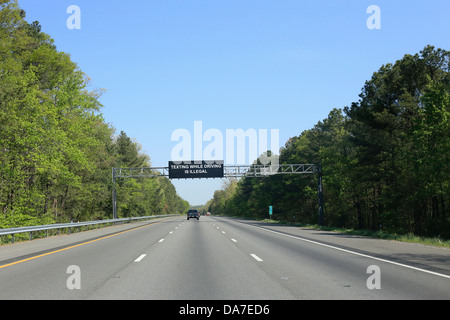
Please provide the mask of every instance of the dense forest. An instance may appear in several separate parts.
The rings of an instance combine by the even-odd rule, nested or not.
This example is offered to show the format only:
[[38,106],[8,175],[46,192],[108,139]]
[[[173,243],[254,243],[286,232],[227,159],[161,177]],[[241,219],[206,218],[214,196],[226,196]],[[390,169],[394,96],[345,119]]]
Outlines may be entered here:
[[[150,166],[150,157],[142,152],[139,144],[122,131],[118,134],[115,128],[105,122],[101,110],[100,98],[103,90],[89,90],[89,79],[70,58],[67,53],[57,51],[56,46],[50,36],[42,32],[38,22],[28,23],[25,19],[25,13],[15,1],[0,1],[0,102],[0,228],[5,228],[61,222],[92,220],[112,218],[112,168]],[[170,180],[161,177],[150,179],[118,179],[117,197],[118,201],[118,216],[122,217],[185,212],[190,204],[178,196]]]
[[[393,233],[450,238],[450,77],[449,68],[450,52],[427,45],[419,54],[406,54],[401,60],[383,65],[364,85],[357,101],[345,107],[331,110],[327,118],[295,137],[290,138],[280,150],[280,164],[321,163],[323,170],[325,224],[330,226],[360,229],[381,230]],[[261,218],[267,217],[269,204],[273,206],[273,219],[318,224],[317,178],[302,175],[292,176],[275,175],[263,178],[249,178],[228,181],[221,190],[216,191],[213,198],[208,202],[207,209],[214,214],[221,214]]]

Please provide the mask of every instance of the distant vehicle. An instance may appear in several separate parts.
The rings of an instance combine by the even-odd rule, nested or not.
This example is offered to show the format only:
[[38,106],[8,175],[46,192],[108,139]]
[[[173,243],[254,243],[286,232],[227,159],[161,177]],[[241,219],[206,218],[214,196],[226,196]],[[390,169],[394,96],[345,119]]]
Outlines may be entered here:
[[200,214],[198,210],[194,209],[190,209],[187,213],[187,220],[189,220],[191,218],[197,218],[195,219],[199,220]]

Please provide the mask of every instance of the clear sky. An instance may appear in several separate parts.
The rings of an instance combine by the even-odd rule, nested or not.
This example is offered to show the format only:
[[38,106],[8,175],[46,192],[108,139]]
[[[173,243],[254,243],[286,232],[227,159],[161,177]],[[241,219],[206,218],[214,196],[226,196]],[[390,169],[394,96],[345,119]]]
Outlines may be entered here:
[[[173,149],[179,142],[170,139],[176,129],[185,129],[194,134],[194,121],[202,121],[203,131],[217,129],[225,135],[226,129],[279,129],[279,146],[327,117],[332,108],[342,108],[357,100],[365,81],[384,64],[394,62],[407,54],[419,53],[427,44],[450,50],[450,0],[313,0],[127,0],[19,0],[19,5],[26,11],[28,22],[39,21],[43,30],[53,38],[58,50],[66,52],[92,80],[92,89],[104,87],[107,91],[101,99],[105,119],[115,127],[118,133],[122,130],[141,144],[143,149],[151,158],[152,166],[167,166]],[[179,194],[192,204],[204,204],[222,184],[221,179],[173,181]],[[69,29],[66,22],[72,14],[66,11],[71,4],[80,7],[80,29]],[[380,22],[380,29],[368,29],[367,20],[371,23]],[[366,13],[370,5],[377,5],[381,14],[371,11]]]

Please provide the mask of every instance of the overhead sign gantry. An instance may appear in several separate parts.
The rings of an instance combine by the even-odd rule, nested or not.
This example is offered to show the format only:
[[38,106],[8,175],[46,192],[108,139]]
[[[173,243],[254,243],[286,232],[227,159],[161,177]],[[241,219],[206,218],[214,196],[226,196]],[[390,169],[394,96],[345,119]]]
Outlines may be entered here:
[[180,161],[179,162],[169,161],[168,167],[130,168],[112,168],[113,190],[113,218],[117,218],[116,178],[134,178],[167,177],[170,179],[191,179],[214,178],[229,178],[252,177],[267,177],[273,175],[284,175],[315,174],[318,178],[318,194],[319,216],[319,224],[323,226],[324,220],[322,172],[321,165],[310,164],[256,165],[224,165],[224,161]]

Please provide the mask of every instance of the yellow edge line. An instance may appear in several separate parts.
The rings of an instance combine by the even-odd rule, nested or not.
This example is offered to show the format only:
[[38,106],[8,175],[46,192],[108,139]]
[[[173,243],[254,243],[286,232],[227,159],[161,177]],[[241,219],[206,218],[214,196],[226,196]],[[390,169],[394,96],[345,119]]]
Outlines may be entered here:
[[57,250],[49,252],[39,255],[35,256],[25,259],[17,261],[7,264],[0,266],[0,269],[6,268],[6,267],[14,265],[46,256],[56,253],[71,249],[77,247],[92,243],[112,237],[142,228],[147,227],[154,224],[167,220],[168,219],[164,219],[164,220],[157,221],[146,225],[134,228],[117,233],[103,237],[93,240],[85,242],[72,246]]

